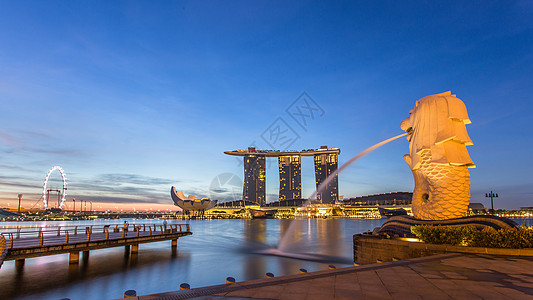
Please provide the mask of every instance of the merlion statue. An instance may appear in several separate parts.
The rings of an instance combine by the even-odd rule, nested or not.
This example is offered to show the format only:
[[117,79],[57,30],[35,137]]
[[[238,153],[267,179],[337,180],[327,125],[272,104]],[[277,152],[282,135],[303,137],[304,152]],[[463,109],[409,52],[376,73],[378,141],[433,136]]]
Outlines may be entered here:
[[417,101],[414,108],[410,112],[410,116],[401,122],[401,128],[408,133],[410,155],[404,155],[405,160],[413,172],[415,183],[412,202],[412,211],[415,218],[425,220],[442,220],[465,217],[470,199],[470,177],[468,168],[474,168],[475,166],[468,153],[466,146],[473,144],[467,133],[465,124],[471,124],[464,103],[449,91],[444,93],[427,96]]

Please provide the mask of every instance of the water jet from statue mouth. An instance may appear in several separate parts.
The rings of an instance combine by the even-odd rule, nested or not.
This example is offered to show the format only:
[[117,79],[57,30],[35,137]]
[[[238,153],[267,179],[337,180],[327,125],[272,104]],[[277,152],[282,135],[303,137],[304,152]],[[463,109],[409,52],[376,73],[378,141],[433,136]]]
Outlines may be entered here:
[[337,263],[351,265],[352,263],[351,259],[343,257],[333,256],[318,254],[308,253],[304,253],[288,252],[282,251],[276,248],[272,248],[268,249],[264,249],[251,252],[254,254],[272,256],[308,261],[316,262],[329,263]]

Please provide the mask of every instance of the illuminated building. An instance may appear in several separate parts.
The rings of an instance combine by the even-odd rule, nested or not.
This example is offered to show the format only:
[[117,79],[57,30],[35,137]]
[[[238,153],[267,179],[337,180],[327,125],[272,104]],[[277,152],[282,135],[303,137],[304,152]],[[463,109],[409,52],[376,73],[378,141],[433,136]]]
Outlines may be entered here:
[[[244,173],[243,200],[247,201],[256,202],[262,206],[266,205],[265,190],[265,161],[266,157],[278,157],[280,181],[279,197],[279,201],[296,200],[301,198],[301,156],[315,156],[315,171],[317,187],[324,181],[326,177],[334,172],[337,168],[337,157],[340,152],[339,148],[329,148],[323,146],[319,149],[309,149],[300,151],[256,150],[255,147],[249,147],[248,150],[237,150],[224,152],[225,154],[244,157]],[[335,203],[338,197],[338,177],[336,174],[325,191],[318,194],[321,203]]]
[[[325,181],[327,177],[337,170],[337,153],[318,153],[314,155],[315,173],[316,185],[317,191],[321,184]],[[338,200],[338,175],[335,175],[333,179],[320,191],[317,192],[317,199],[322,203],[335,203],[336,200]],[[321,149],[327,150],[327,146],[322,146]]]
[[282,155],[278,157],[279,171],[280,182],[279,195],[279,200],[297,199],[301,198],[301,155]]
[[255,202],[264,207],[266,201],[265,194],[265,181],[266,177],[265,170],[265,156],[261,155],[252,154],[244,155],[244,175],[243,198],[244,201],[248,201]]
[[197,199],[195,195],[189,195],[187,198],[182,191],[178,191],[173,185],[171,188],[171,197],[175,205],[179,207],[183,210],[184,214],[189,215],[189,214],[199,216],[203,215],[205,211],[213,207],[217,204],[217,200],[211,200],[208,198]]

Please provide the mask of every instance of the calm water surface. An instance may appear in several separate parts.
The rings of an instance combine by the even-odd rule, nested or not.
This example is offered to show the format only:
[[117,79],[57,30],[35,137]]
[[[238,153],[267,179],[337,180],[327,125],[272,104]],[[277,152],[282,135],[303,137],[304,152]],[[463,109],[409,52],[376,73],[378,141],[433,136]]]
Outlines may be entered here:
[[[73,299],[107,299],[122,298],[125,290],[134,289],[140,295],[178,290],[180,283],[187,282],[192,288],[225,283],[225,277],[232,276],[238,281],[264,278],[266,272],[271,272],[278,276],[298,273],[300,268],[305,268],[309,271],[324,270],[328,269],[328,262],[312,262],[280,257],[251,254],[251,250],[276,246],[280,237],[287,229],[291,220],[269,219],[265,220],[212,220],[172,221],[177,224],[190,223],[193,235],[178,239],[178,251],[173,255],[169,241],[139,244],[139,254],[126,257],[122,247],[90,251],[89,260],[80,259],[80,265],[68,265],[68,254],[27,259],[22,270],[16,270],[14,261],[5,261],[0,270],[0,299],[59,299],[67,297]],[[301,253],[311,253],[339,257],[335,264],[339,267],[348,266],[353,259],[352,235],[381,226],[385,219],[374,220],[362,219],[308,219],[295,221],[297,228],[291,236],[290,251]],[[15,226],[19,225],[36,227],[46,225],[58,226],[81,225],[116,224],[117,220],[86,221],[0,223],[0,232],[13,231],[8,226]],[[131,224],[161,223],[161,220],[127,220]]]

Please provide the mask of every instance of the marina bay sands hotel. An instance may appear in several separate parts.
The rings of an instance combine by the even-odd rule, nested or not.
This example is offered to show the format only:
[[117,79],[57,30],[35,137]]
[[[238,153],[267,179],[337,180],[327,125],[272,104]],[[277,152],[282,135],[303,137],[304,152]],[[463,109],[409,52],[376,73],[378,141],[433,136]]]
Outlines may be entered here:
[[[298,152],[288,151],[256,150],[255,147],[249,147],[248,150],[239,150],[223,152],[226,154],[236,156],[243,156],[244,162],[244,175],[243,200],[248,201],[255,202],[263,206],[266,204],[265,191],[265,183],[266,179],[265,166],[265,161],[266,157],[278,157],[280,183],[279,194],[279,200],[301,199],[301,156],[313,156],[315,169],[316,189],[331,174],[337,169],[337,157],[340,152],[340,148],[327,148],[327,146],[323,146],[319,149],[315,149],[303,150]],[[322,203],[334,203],[338,198],[338,176],[336,175],[322,192],[317,193],[317,199]]]

